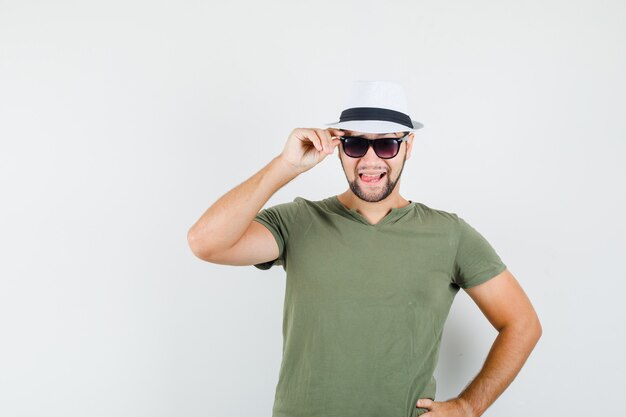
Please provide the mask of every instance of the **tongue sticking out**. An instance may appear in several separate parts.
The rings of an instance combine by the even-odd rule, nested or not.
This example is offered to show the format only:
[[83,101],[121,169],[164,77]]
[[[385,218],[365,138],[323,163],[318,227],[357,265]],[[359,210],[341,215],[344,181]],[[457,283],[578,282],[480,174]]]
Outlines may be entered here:
[[366,174],[361,174],[360,177],[363,182],[370,183],[377,183],[385,174],[386,173],[382,173],[382,174],[374,176],[364,175]]

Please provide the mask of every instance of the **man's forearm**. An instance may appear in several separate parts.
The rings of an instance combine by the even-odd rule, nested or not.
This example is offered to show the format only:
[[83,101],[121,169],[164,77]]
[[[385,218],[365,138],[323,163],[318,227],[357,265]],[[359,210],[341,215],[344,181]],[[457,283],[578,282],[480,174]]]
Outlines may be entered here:
[[194,253],[199,256],[214,251],[230,248],[241,238],[256,215],[263,206],[276,191],[289,182],[299,174],[295,168],[279,156],[277,156],[252,177],[229,191],[208,208],[201,218],[188,230],[188,241]]
[[526,361],[541,335],[541,329],[539,325],[526,326],[521,324],[506,327],[501,330],[495,340],[484,364],[480,372],[468,385],[458,397],[463,400],[472,410],[475,417],[481,416],[490,405],[496,400],[515,378]]

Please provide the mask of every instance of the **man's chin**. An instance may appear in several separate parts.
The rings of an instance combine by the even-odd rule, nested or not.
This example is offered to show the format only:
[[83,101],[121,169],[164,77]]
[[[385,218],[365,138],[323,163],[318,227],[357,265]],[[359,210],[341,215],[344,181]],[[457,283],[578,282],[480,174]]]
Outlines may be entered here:
[[367,202],[378,202],[383,200],[388,197],[391,193],[387,186],[373,190],[364,188],[355,183],[354,187],[351,187],[354,194],[360,199]]

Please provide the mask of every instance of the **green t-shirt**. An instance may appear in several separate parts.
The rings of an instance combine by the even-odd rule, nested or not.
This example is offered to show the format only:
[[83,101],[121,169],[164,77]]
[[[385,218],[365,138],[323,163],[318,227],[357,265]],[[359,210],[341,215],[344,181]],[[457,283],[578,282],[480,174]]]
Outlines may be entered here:
[[433,376],[437,361],[443,328],[453,300],[459,289],[481,284],[505,270],[506,266],[485,238],[456,214],[430,208],[417,202],[395,209],[374,225],[354,209],[348,209],[335,196],[319,201],[310,201],[297,196],[293,202],[280,204],[261,210],[254,219],[267,227],[275,238],[279,248],[279,256],[276,260],[254,265],[263,270],[281,264],[286,272],[283,327],[283,355],[274,401],[272,417],[415,417],[428,410],[414,407],[419,398],[435,398],[436,382]]

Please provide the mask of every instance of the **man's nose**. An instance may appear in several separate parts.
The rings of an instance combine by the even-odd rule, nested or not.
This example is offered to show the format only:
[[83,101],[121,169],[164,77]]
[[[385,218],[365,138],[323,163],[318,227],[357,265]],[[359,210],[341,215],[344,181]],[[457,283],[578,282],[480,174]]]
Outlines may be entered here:
[[361,158],[363,159],[368,160],[376,160],[380,159],[376,154],[374,150],[373,146],[369,146],[367,151],[365,155]]

